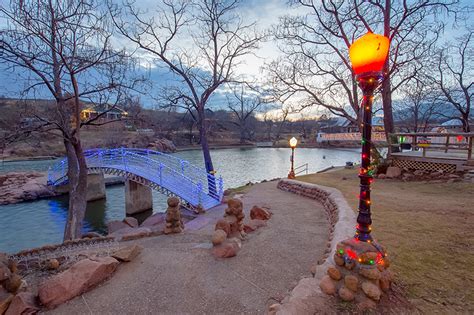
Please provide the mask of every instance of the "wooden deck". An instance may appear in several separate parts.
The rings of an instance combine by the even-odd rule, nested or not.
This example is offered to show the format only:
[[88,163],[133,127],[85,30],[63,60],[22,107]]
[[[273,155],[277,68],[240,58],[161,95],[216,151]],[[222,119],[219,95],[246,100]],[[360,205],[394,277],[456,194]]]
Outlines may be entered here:
[[437,133],[423,133],[409,134],[406,133],[402,134],[393,134],[398,137],[403,136],[407,141],[404,143],[410,143],[413,149],[408,151],[400,152],[392,152],[389,156],[394,165],[405,168],[428,170],[442,170],[448,172],[462,171],[474,169],[473,148],[473,143],[474,133],[447,134]]

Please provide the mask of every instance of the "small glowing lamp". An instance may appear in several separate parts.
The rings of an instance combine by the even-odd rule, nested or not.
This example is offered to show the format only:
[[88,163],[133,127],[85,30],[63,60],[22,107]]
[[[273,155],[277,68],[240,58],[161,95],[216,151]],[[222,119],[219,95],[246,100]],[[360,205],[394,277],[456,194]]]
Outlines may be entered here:
[[384,65],[388,55],[390,43],[389,39],[382,35],[375,34],[371,32],[369,32],[356,40],[349,48],[349,55],[353,69],[356,75],[367,72],[378,72],[382,71]]
[[290,146],[292,149],[296,148],[298,140],[297,142],[297,139],[294,137],[292,137],[289,141]]

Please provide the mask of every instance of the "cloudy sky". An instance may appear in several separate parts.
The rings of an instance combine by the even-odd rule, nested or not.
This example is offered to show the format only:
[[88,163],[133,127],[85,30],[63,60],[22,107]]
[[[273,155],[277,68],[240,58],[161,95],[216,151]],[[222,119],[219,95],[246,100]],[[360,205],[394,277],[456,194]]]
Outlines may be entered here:
[[[242,18],[245,24],[256,23],[259,30],[263,31],[269,28],[272,24],[276,24],[280,15],[290,12],[287,5],[286,0],[243,0],[240,4],[237,12]],[[271,41],[260,43],[259,48],[255,53],[244,57],[237,70],[238,73],[249,77],[262,78],[261,68],[265,62],[273,59],[279,54],[276,45]],[[16,79],[15,75],[3,68],[0,74],[0,95],[15,97],[24,86],[24,85]],[[144,70],[150,77],[153,81],[160,82],[173,79],[164,70],[156,67],[156,63],[145,58],[142,63]],[[136,6],[144,10],[149,10],[152,15],[158,1],[154,0],[137,0]],[[126,40],[117,38],[116,41],[117,48],[128,47],[132,47]],[[183,38],[173,42],[177,46],[185,47],[190,44]],[[8,6],[9,0],[0,0],[0,5],[4,6]],[[5,19],[0,19],[0,26],[5,25]]]
[[[246,23],[251,23],[256,22],[259,29],[263,31],[278,23],[279,16],[286,14],[294,14],[303,13],[302,9],[289,8],[286,0],[242,0],[239,6],[238,13]],[[275,59],[280,55],[276,44],[272,41],[261,43],[259,48],[254,55],[245,56],[243,63],[239,65],[237,72],[242,75],[259,79],[263,79],[261,68],[265,63]],[[0,71],[0,95],[14,97],[18,96],[20,90],[24,87],[23,83],[16,79],[15,75],[6,71]],[[147,74],[156,86],[160,86],[165,82],[172,82],[174,79],[170,73],[162,68],[156,67],[154,62],[150,62],[145,57],[144,59],[142,72]],[[158,0],[137,0],[136,5],[145,10],[150,10],[150,15]],[[225,101],[226,92],[225,88],[219,90],[215,97],[211,100],[216,104],[219,104]],[[145,106],[152,107],[155,102],[151,97],[143,96],[141,98]],[[176,45],[183,46],[189,45],[189,38],[184,37],[177,40]],[[130,47],[130,44],[122,39],[117,38],[116,43],[118,47],[123,46]],[[9,2],[6,0],[0,0],[0,4],[4,6]],[[471,0],[463,0],[463,4],[469,4]],[[0,25],[5,22],[0,19]]]

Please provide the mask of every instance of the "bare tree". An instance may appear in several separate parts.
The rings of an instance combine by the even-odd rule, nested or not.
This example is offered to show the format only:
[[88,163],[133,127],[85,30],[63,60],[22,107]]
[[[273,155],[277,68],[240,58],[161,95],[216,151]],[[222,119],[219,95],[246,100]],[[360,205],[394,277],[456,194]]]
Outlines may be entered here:
[[239,127],[240,133],[240,143],[244,143],[248,140],[250,140],[250,128],[249,124],[250,118],[254,117],[255,112],[264,104],[263,100],[259,96],[246,93],[244,86],[240,86],[240,91],[238,88],[234,88],[232,92],[233,96],[232,98],[227,95],[228,108],[234,115],[237,121],[232,121]]
[[283,129],[288,119],[289,114],[294,110],[289,106],[282,105],[281,108],[276,115],[274,121],[276,122],[277,126],[277,132],[276,130],[275,137],[276,141],[280,140]]
[[[109,5],[111,14],[116,25],[122,34],[137,46],[139,51],[157,59],[179,79],[178,84],[166,87],[162,92],[168,104],[181,107],[189,111],[194,110],[196,113],[206,170],[210,173],[214,172],[207,136],[206,108],[210,99],[216,90],[224,84],[237,81],[236,67],[242,62],[243,57],[251,53],[256,48],[261,36],[257,34],[254,28],[254,24],[244,24],[239,16],[235,12],[238,6],[238,1],[234,0],[224,1],[219,0],[181,1],[164,0],[152,15],[148,15],[135,7],[131,1],[125,2],[123,10],[113,5]],[[180,36],[192,40],[190,41],[179,40]]]
[[474,71],[474,59],[473,32],[469,31],[463,36],[459,38],[457,43],[447,45],[439,50],[436,62],[437,74],[432,79],[441,91],[443,100],[448,104],[452,105],[458,115],[451,116],[454,118],[461,120],[464,132],[471,132],[469,120],[471,116],[471,102],[474,91],[473,85]]
[[265,127],[264,132],[264,138],[269,141],[272,141],[272,131],[274,124],[274,122],[268,111],[265,111],[262,115],[262,119]]
[[53,133],[62,137],[66,151],[68,166],[67,172],[69,189],[69,210],[64,235],[65,240],[81,237],[81,230],[86,208],[87,168],[82,146],[80,128],[86,125],[101,125],[100,119],[106,112],[90,119],[80,118],[84,101],[96,104],[104,104],[112,100],[119,101],[121,81],[125,74],[123,54],[112,50],[110,43],[111,33],[104,13],[99,3],[93,0],[74,0],[64,1],[42,0],[25,0],[23,1],[11,1],[9,6],[0,5],[0,14],[7,22],[0,32],[0,60],[29,78],[29,87],[24,93],[29,94],[49,94],[54,100],[54,109],[41,116],[34,112],[30,113],[40,122],[36,127],[42,131]]
[[420,132],[426,132],[429,127],[429,124],[439,117],[439,113],[442,106],[439,99],[439,92],[430,83],[426,77],[418,76],[416,80],[411,84],[405,86],[400,89],[403,98],[399,101],[400,105],[394,107],[398,112],[398,117],[400,121],[400,128],[406,128],[407,131]]
[[273,85],[283,98],[301,97],[303,106],[320,106],[329,110],[332,114],[344,117],[354,123],[360,124],[361,114],[359,103],[361,96],[358,91],[357,84],[348,56],[348,49],[353,41],[367,31],[379,30],[391,40],[391,52],[384,68],[386,75],[381,87],[385,130],[387,134],[394,132],[392,105],[392,94],[415,77],[429,51],[443,27],[443,23],[437,23],[436,16],[441,10],[450,8],[455,1],[393,1],[389,0],[353,1],[325,0],[318,2],[310,0],[293,0],[292,4],[306,10],[305,14],[282,17],[279,25],[274,30],[274,35],[282,43],[280,47],[284,56],[267,67],[272,79]]

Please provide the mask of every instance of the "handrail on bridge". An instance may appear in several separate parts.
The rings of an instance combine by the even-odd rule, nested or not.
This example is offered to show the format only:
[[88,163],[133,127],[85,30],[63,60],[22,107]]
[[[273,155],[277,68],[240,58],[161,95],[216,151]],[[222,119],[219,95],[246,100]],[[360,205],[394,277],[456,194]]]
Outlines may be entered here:
[[[117,149],[91,149],[84,152],[88,169],[103,172],[113,173],[111,170],[119,171],[122,176],[128,177],[129,174],[145,179],[154,190],[157,185],[180,197],[195,206],[200,205],[214,205],[221,202],[223,195],[223,182],[222,177],[217,178],[213,175],[208,173],[204,168],[199,168],[185,160],[161,152],[144,149],[135,149],[119,148]],[[48,174],[48,184],[53,185],[64,184],[67,180],[67,159],[62,159],[50,168]]]
[[[446,153],[450,150],[461,151],[467,151],[467,160],[472,160],[474,140],[474,132],[467,133],[465,132],[442,133],[430,132],[417,132],[415,133],[391,133],[389,139],[389,145],[394,146],[398,146],[404,144],[409,144],[413,150],[417,150],[421,149],[423,157],[426,157],[426,151],[431,150],[440,150]],[[393,139],[397,139],[397,143],[394,143]]]

